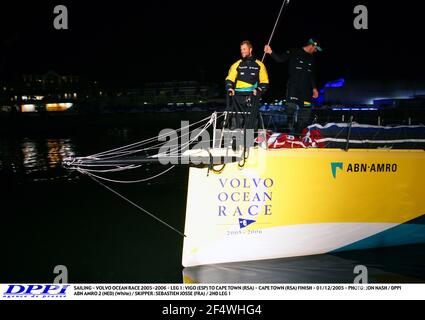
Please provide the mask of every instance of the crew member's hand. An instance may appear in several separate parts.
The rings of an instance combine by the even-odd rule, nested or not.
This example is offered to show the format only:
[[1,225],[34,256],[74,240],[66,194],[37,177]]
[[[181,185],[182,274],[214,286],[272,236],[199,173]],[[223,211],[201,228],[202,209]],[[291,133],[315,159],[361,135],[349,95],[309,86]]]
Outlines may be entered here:
[[317,89],[315,87],[313,90],[313,98],[316,99],[319,97],[319,93]]
[[230,88],[229,90],[228,88],[228,95],[230,96],[234,96],[235,94],[235,93],[234,89]]
[[257,94],[257,89],[254,89],[253,91],[253,95],[256,96]]
[[257,95],[261,97],[263,93],[263,89],[261,89],[261,87],[256,88],[253,93],[256,97]]
[[269,45],[265,45],[264,50],[265,53],[270,54],[272,53],[272,50],[270,46]]

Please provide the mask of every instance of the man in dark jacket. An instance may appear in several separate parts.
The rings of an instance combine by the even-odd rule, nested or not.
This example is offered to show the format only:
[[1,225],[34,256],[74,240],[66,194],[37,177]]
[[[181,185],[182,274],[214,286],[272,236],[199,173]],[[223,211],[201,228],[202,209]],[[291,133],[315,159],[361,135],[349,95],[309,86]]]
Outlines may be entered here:
[[312,98],[318,98],[318,92],[315,80],[315,62],[313,55],[318,51],[323,51],[316,40],[310,39],[304,47],[290,49],[281,54],[275,53],[269,45],[265,45],[264,52],[271,55],[274,60],[279,63],[283,63],[288,61],[289,67],[289,77],[287,87],[287,105],[288,123],[291,130],[294,130],[298,133],[304,126],[309,124],[311,109],[304,106],[310,107]]

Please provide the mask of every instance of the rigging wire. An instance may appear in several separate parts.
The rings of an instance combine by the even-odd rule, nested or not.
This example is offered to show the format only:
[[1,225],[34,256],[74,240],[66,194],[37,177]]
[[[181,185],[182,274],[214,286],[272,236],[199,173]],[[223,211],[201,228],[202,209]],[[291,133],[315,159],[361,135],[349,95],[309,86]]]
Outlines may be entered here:
[[[98,153],[92,155],[90,156],[96,158],[100,158],[104,155],[112,154],[117,151],[129,149],[139,146],[145,145],[160,138],[168,136],[165,134],[163,134],[153,137],[128,145],[109,150]],[[210,121],[211,120],[211,116],[210,116],[184,127],[174,130],[177,132],[184,130],[182,129],[187,129],[197,124],[202,123],[208,120]]]
[[[282,14],[282,13],[286,7],[287,4],[289,4],[289,0],[284,0],[280,9],[278,16],[276,20],[271,34],[269,40],[267,44],[270,45],[271,42],[275,32],[277,26],[279,21]],[[266,54],[267,53],[264,53],[261,61],[263,62],[265,58]]]
[[108,178],[102,177],[98,175],[91,173],[96,171],[92,170],[88,170],[79,168],[76,170],[81,173],[90,175],[102,180],[116,183],[127,184],[139,183],[144,182],[155,179],[156,178],[172,170],[175,166],[176,165],[172,165],[172,166],[161,172],[153,176],[146,178],[138,180],[127,181],[110,179]]
[[108,190],[121,198],[130,204],[159,222],[167,227],[177,233],[181,236],[186,237],[186,235],[185,234],[158,217],[147,210],[138,205],[115,190],[98,180],[90,174],[87,175],[94,181]]

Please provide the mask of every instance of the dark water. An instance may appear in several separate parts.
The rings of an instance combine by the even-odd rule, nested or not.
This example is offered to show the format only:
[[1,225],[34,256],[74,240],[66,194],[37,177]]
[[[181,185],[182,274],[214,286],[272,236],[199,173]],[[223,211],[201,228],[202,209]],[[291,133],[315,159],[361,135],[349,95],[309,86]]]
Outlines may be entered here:
[[[253,262],[183,269],[181,265],[182,238],[126,203],[88,178],[61,168],[61,162],[64,157],[91,154],[156,135],[161,127],[144,130],[142,125],[135,127],[121,127],[68,134],[55,133],[26,136],[0,136],[0,148],[1,246],[0,283],[17,282],[51,282],[54,277],[53,270],[56,265],[65,265],[68,269],[70,282],[79,283],[125,282],[132,283],[179,283],[183,281],[183,274],[194,281],[211,282],[352,282],[354,265],[363,264],[369,269],[370,282],[425,282],[425,246],[421,245],[353,252],[261,262]],[[121,193],[179,229],[183,231],[187,183],[187,167],[178,167],[170,173],[149,183],[126,186],[113,186]],[[136,172],[141,177],[149,176],[163,169],[151,164]]]

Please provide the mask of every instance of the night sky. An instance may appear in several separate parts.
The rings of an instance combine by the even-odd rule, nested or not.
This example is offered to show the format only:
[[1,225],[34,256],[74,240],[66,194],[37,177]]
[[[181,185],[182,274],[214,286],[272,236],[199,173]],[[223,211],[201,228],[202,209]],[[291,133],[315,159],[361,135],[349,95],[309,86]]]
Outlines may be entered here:
[[[131,87],[154,81],[181,80],[202,80],[222,85],[230,64],[239,59],[239,42],[249,38],[253,43],[257,54],[261,59],[263,46],[267,41],[282,1],[258,1],[254,2],[232,1],[110,1],[35,1],[24,3],[17,0],[11,6],[2,1],[0,23],[1,27],[0,80],[6,80],[24,73],[43,73],[50,69],[59,73],[82,75],[112,87]],[[292,0],[279,25],[271,48],[281,52],[284,48],[300,46],[312,35],[320,39],[325,51],[317,56],[319,68],[318,78],[320,83],[341,77],[357,78],[398,79],[423,79],[425,68],[423,45],[424,37],[423,12],[418,1],[326,1]],[[53,7],[58,4],[65,4],[69,11],[69,30],[58,31],[53,28]],[[365,4],[369,10],[369,30],[355,30],[353,26],[353,7],[358,4]],[[275,89],[285,82],[285,66],[276,64],[269,58],[266,62]]]

